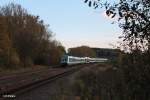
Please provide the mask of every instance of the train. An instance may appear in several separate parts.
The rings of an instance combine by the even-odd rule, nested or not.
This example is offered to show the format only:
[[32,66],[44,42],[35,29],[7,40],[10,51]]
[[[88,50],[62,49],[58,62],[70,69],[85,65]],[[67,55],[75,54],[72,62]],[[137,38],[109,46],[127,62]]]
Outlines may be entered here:
[[106,58],[97,58],[83,57],[78,57],[66,55],[63,55],[61,58],[61,62],[59,62],[63,65],[70,65],[79,64],[92,63],[105,62],[109,60]]

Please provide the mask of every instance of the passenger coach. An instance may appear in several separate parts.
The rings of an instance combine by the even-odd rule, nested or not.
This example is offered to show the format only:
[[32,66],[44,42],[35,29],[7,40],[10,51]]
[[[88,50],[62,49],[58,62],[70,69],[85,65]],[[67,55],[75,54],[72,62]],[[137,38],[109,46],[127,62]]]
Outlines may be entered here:
[[105,62],[109,59],[105,58],[97,58],[83,57],[77,57],[65,55],[61,57],[61,62],[59,62],[63,65],[69,65],[78,64],[91,63],[101,62]]

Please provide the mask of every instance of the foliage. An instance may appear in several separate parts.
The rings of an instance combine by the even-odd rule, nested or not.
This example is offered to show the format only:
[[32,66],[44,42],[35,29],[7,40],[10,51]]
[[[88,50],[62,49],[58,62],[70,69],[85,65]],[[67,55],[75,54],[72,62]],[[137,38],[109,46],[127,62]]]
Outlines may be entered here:
[[7,31],[6,18],[2,17],[0,17],[0,65],[3,66],[9,65],[10,59],[10,53],[11,51],[10,52],[11,45],[11,41],[9,35],[9,33]]
[[35,63],[38,64],[53,65],[59,64],[60,63],[60,59],[61,57],[65,52],[65,50],[63,46],[57,41],[52,41],[49,43],[45,43],[42,45],[49,45],[47,47],[49,48],[43,48],[41,52],[37,57],[35,60]]
[[80,46],[82,47],[71,48],[70,47],[68,51],[69,55],[81,57],[94,57],[97,55],[95,53],[90,47],[86,46]]
[[[85,0],[85,2],[92,6],[97,8],[99,7],[105,7],[106,9],[106,14],[112,18],[117,17],[118,19],[119,25],[123,30],[123,36],[121,36],[125,42],[126,40],[127,42],[127,44],[131,47],[136,49],[137,45],[138,46],[143,50],[142,46],[144,45],[144,48],[148,47],[150,43],[150,37],[149,33],[150,27],[150,9],[149,11],[150,5],[150,1],[148,0],[142,0],[144,1],[138,0],[119,0],[119,2],[114,2],[116,3],[112,4],[108,1],[104,3],[102,3],[103,0],[102,1],[98,0]],[[100,4],[102,5],[99,5]],[[97,6],[98,4],[98,7]]]
[[92,48],[96,54],[96,57],[102,58],[115,59],[118,55],[120,51],[119,49],[115,49],[105,48]]
[[150,82],[149,80],[150,72],[149,74],[150,68],[150,62],[149,64],[150,58],[150,1],[148,0],[120,0],[116,2],[113,4],[108,0],[104,3],[101,2],[105,0],[83,0],[91,7],[97,7],[95,8],[101,7],[105,7],[106,11],[106,13],[109,17],[113,18],[117,17],[119,26],[121,29],[122,27],[123,33],[121,37],[123,40],[121,47],[123,46],[125,52],[121,53],[120,54],[117,65],[118,65],[120,70],[124,73],[124,84],[126,84],[125,88],[124,86],[126,97],[123,99],[132,100],[149,100],[150,98],[149,94],[150,94],[149,86]]
[[[44,21],[39,18],[39,16],[35,16],[28,13],[26,9],[22,8],[21,5],[17,4],[10,3],[10,4],[0,7],[0,45],[1,43],[0,52],[0,63],[3,63],[4,66],[13,66],[20,62],[23,66],[30,66],[34,64],[42,64],[49,65],[53,63],[53,61],[56,65],[56,63],[54,59],[59,58],[62,53],[64,53],[64,50],[62,52],[62,49],[63,48],[60,43],[58,46],[57,43],[58,42],[51,41],[53,32],[48,30],[48,25],[44,24]],[[56,53],[56,57],[51,55],[55,55]],[[51,61],[51,63],[47,63],[50,61]],[[62,48],[61,48],[59,48],[60,46],[62,47]],[[58,60],[57,59],[57,64],[58,62]],[[55,47],[55,49],[52,48]],[[14,64],[14,65],[12,64],[13,62]],[[54,52],[57,51],[59,52]]]
[[[76,95],[81,97],[81,100],[98,100],[94,97],[97,97],[101,100],[118,100],[122,99],[123,96],[119,94],[123,93],[122,86],[123,86],[121,82],[122,82],[121,78],[121,74],[120,73],[115,71],[111,69],[107,69],[107,66],[110,66],[108,65],[104,67],[103,66],[99,67],[91,68],[85,70],[81,72],[78,75],[75,80],[75,82],[73,86],[75,92],[75,96]],[[106,70],[101,70],[104,69]],[[104,68],[101,68],[102,67]]]
[[149,61],[150,57],[149,59],[149,54],[145,53],[143,53],[139,50],[134,50],[133,53],[126,53],[122,55],[122,61],[120,66],[122,70],[124,73],[124,81],[126,85],[126,89],[127,97],[125,98],[130,99],[145,100],[149,100],[150,96],[149,97],[150,91],[149,92],[150,86],[149,87],[150,82],[149,80],[150,80],[149,74],[150,68]]

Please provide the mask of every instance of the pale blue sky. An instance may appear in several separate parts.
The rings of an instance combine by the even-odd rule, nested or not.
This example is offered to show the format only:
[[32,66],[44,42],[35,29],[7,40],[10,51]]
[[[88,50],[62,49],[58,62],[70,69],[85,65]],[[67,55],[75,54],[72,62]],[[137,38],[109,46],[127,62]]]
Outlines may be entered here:
[[59,41],[67,48],[73,47],[76,46],[87,45],[93,47],[101,47],[105,48],[108,47],[112,47],[108,44],[114,44],[118,41],[118,37],[121,33],[120,29],[119,29],[117,24],[111,24],[112,20],[111,20],[104,15],[104,11],[102,10],[95,10],[91,8],[90,8],[85,4],[84,4],[83,0],[0,0],[0,5],[4,5],[7,4],[12,1],[22,5],[23,7],[27,9],[29,13],[36,15],[39,15],[41,19],[43,19],[45,23],[50,25],[50,29],[56,34],[55,38]]

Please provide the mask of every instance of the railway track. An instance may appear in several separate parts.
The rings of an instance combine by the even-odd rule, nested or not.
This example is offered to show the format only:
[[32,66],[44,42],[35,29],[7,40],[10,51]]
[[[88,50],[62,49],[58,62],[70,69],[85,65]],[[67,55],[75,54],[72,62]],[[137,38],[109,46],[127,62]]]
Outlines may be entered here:
[[[34,69],[32,70],[20,72],[14,73],[3,75],[1,76],[0,74],[0,80],[5,79],[3,80],[11,78],[22,75],[23,74],[30,74],[40,72],[46,69],[39,68],[38,69],[37,68],[35,72]],[[60,65],[57,65],[53,66],[48,66],[51,68],[56,68],[62,66]]]
[[[3,98],[5,97],[14,95],[13,96],[21,95],[20,94],[28,91],[45,84],[49,82],[51,82],[57,79],[65,76],[69,74],[71,74],[76,71],[85,66],[88,66],[88,64],[84,64],[86,65],[78,65],[75,67],[67,68],[69,67],[65,68],[56,68],[48,70],[37,71],[37,72],[24,73],[24,75],[12,77],[3,78],[3,82],[0,82],[1,89],[0,92],[0,100],[2,99],[6,100],[9,98]],[[31,77],[32,75],[32,79]]]

